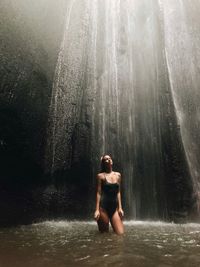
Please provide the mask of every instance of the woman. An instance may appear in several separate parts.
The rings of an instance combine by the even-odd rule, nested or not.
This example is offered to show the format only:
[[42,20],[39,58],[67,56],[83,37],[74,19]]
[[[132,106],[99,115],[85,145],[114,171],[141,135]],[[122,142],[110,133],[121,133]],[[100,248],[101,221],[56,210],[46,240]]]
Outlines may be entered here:
[[121,180],[121,174],[112,170],[113,163],[112,158],[108,155],[104,155],[101,159],[101,169],[102,169],[101,173],[97,174],[97,185],[96,204],[96,208],[95,212],[94,217],[97,222],[98,226],[100,232],[109,232],[109,222],[110,222],[115,233],[120,234],[124,234],[124,227],[122,221],[124,214],[122,209],[121,198],[120,188]]

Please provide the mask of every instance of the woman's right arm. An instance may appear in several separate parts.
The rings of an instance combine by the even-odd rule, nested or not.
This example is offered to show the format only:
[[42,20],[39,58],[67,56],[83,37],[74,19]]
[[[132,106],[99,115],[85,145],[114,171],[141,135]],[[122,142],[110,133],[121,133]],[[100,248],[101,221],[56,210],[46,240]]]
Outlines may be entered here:
[[99,173],[97,176],[97,183],[96,198],[96,208],[94,216],[95,221],[96,220],[98,220],[100,216],[100,206],[101,190],[101,179]]

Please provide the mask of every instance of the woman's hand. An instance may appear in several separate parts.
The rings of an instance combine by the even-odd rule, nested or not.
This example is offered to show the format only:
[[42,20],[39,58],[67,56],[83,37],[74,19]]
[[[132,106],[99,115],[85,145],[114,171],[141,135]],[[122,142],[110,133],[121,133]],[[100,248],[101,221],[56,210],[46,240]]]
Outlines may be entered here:
[[124,217],[124,211],[120,208],[119,210],[118,208],[118,213],[121,219]]
[[97,222],[100,217],[100,211],[98,210],[96,210],[94,214],[94,218]]

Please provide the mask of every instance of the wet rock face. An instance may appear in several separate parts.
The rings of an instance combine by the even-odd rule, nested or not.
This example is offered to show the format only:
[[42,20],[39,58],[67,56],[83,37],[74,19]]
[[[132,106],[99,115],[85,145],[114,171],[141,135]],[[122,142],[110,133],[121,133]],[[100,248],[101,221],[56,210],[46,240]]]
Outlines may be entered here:
[[[0,56],[1,59],[0,70],[0,158],[1,164],[0,177],[2,205],[3,214],[8,217],[10,221],[16,221],[15,216],[13,217],[7,213],[9,205],[20,217],[20,210],[31,210],[36,200],[32,196],[33,186],[43,184],[43,178],[44,152],[46,140],[46,130],[48,118],[48,111],[52,87],[52,83],[59,45],[63,30],[62,27],[64,19],[62,11],[62,0],[57,6],[51,1],[41,1],[35,4],[30,1],[9,1],[1,1],[1,13],[0,18],[1,24],[0,39],[1,37]],[[13,198],[5,197],[12,195],[13,193]],[[26,196],[20,197],[21,194]]]
[[[62,33],[63,20],[60,3],[58,8],[56,9],[53,1],[49,1],[49,5],[44,1],[40,1],[40,4],[31,4],[31,1],[20,1],[17,3],[11,0],[1,2],[1,62],[0,71],[1,83],[0,100],[1,146],[2,151],[1,156],[5,166],[5,170],[2,179],[7,180],[6,176],[29,176],[29,172],[34,172],[35,168],[39,171],[43,165],[45,139],[48,116],[48,110],[51,93],[51,85],[54,73],[54,68],[56,63],[59,43]],[[58,17],[56,26],[52,26],[53,22],[49,19],[55,19],[55,13]],[[27,164],[33,167],[27,169],[26,175],[22,173]]]
[[[1,40],[0,55],[1,59],[0,70],[0,76],[1,80],[0,87],[0,159],[1,163],[0,178],[1,205],[0,210],[2,215],[0,224],[6,225],[18,223],[28,223],[35,219],[66,215],[72,217],[76,215],[81,216],[86,215],[84,208],[88,192],[87,177],[91,176],[88,166],[88,157],[85,148],[88,125],[87,121],[77,123],[73,130],[73,137],[70,141],[74,151],[69,155],[73,162],[71,169],[67,172],[63,169],[57,170],[52,181],[52,177],[45,173],[46,148],[49,116],[49,108],[51,100],[55,68],[63,35],[66,11],[66,4],[70,1],[53,1],[45,0],[34,3],[22,0],[16,1],[1,1]],[[80,104],[76,102],[76,93],[71,104],[74,109],[80,110]]]

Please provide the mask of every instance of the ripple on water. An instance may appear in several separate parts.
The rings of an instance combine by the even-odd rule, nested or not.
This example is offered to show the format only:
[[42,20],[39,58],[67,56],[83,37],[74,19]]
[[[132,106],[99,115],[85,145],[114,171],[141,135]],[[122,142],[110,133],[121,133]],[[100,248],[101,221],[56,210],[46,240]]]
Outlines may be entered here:
[[[45,266],[47,258],[48,260],[48,267],[81,266],[112,266],[118,267],[120,266],[127,267],[131,266],[134,261],[134,267],[146,266],[144,267],[167,266],[187,267],[190,266],[200,266],[200,254],[199,250],[200,244],[200,224],[178,225],[160,222],[145,222],[125,221],[125,236],[118,236],[112,233],[99,234],[97,228],[96,223],[90,222],[49,221],[47,222],[10,229],[1,229],[2,235],[2,239],[0,243],[0,254],[4,255],[4,266],[9,267],[14,266],[13,262],[19,262],[18,266],[22,267]],[[189,258],[189,264],[184,260]]]

